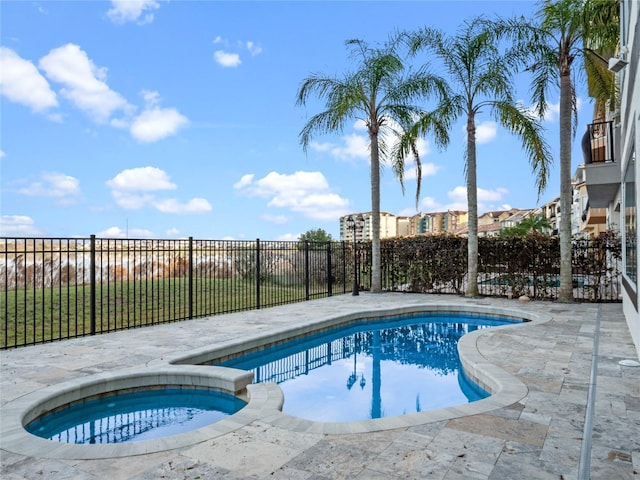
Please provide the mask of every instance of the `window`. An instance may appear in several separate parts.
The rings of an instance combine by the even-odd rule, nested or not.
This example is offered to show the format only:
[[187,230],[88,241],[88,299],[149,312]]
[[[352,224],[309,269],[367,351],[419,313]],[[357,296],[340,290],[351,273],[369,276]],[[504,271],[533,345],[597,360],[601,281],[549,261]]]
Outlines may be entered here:
[[632,152],[626,169],[623,187],[624,213],[624,229],[625,251],[624,259],[625,263],[625,272],[629,279],[637,286],[637,235],[636,231],[637,227],[636,190],[635,181],[635,148]]

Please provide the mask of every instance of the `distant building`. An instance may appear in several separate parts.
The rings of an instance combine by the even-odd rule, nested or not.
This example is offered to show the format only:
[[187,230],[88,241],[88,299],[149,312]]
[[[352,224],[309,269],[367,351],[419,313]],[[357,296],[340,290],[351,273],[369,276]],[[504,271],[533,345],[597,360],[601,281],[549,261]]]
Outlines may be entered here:
[[[364,212],[362,213],[353,213],[340,217],[340,241],[354,241],[354,235],[352,224],[349,220],[353,217],[362,217],[362,224],[356,229],[355,236],[355,241],[368,241],[372,239],[373,235],[373,217],[371,212]],[[380,212],[380,239],[397,237],[397,224],[395,215],[385,212]]]
[[439,234],[444,232],[444,220],[445,212],[434,212],[430,213],[423,213],[419,214],[420,216],[419,227],[415,234],[422,235],[430,235]]
[[541,207],[541,213],[548,221],[551,226],[552,231],[550,233],[553,235],[558,235],[559,229],[560,207],[560,197],[557,197],[552,200]]
[[516,226],[524,220],[536,214],[536,209],[524,209],[522,210],[518,210],[503,220],[501,222],[501,228],[511,228]]
[[396,219],[396,235],[399,237],[406,237],[415,235],[417,233],[413,227],[412,217],[404,216],[397,216]]

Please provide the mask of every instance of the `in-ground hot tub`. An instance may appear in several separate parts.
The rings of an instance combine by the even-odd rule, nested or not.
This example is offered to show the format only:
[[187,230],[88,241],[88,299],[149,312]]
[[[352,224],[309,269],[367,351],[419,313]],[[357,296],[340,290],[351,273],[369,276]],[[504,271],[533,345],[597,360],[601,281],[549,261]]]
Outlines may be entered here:
[[157,385],[121,390],[84,398],[45,414],[26,425],[25,429],[30,433],[43,438],[65,443],[84,444],[115,444],[150,440],[183,433],[209,425],[237,412],[245,406],[247,402],[237,396],[209,388],[201,388],[190,385]]
[[[252,374],[243,370],[219,367],[175,366],[168,365],[163,368],[132,369],[118,374],[102,374],[82,378],[42,389],[3,405],[3,421],[1,426],[0,443],[3,449],[29,456],[81,459],[118,457],[155,452],[192,445],[234,430],[252,421],[254,417],[251,412],[264,406],[264,396],[254,395],[253,403],[249,398],[248,389],[252,380]],[[202,393],[211,392],[234,410],[213,419],[206,425],[192,423],[193,428],[177,433],[173,429],[165,430],[166,435],[153,438],[143,436],[136,441],[117,443],[110,442],[79,444],[72,443],[68,431],[54,441],[26,431],[30,424],[36,431],[42,427],[41,419],[68,408],[99,401],[102,408],[108,408],[109,402],[104,403],[105,399],[115,399],[112,394],[138,394],[142,392],[157,392],[161,390],[170,391],[183,399],[196,392]],[[85,411],[87,424],[92,423],[92,410]],[[126,424],[120,428],[111,429],[111,433],[126,430]],[[176,399],[174,394],[167,397],[169,403]],[[279,408],[280,404],[276,402],[271,408]],[[77,423],[84,425],[80,417]]]

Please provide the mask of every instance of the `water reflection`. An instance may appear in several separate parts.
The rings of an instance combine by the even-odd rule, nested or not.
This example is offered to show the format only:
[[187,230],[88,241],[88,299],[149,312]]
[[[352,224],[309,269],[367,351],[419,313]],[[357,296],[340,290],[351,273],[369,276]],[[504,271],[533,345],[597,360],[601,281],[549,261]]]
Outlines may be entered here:
[[217,421],[238,411],[245,406],[245,402],[231,395],[209,390],[181,389],[166,388],[112,395],[75,404],[41,417],[25,427],[32,434],[59,442],[81,444],[112,444],[139,441],[163,437],[199,428]]
[[387,321],[320,334],[273,347],[225,362],[220,364],[254,371],[255,382],[277,382],[285,393],[284,411],[293,415],[319,421],[350,421],[398,415],[465,403],[487,397],[486,393],[464,378],[461,372],[456,343],[462,335],[477,329],[505,323],[490,317],[459,317],[444,316],[440,317],[413,317],[391,323]]

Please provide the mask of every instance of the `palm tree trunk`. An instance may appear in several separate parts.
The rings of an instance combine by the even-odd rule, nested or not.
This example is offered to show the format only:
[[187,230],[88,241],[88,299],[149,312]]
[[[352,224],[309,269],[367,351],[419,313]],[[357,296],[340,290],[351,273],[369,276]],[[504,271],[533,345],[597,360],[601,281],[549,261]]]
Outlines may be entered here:
[[561,217],[559,233],[560,237],[560,277],[559,302],[573,302],[572,267],[571,209],[572,201],[571,166],[571,123],[572,107],[571,102],[572,94],[570,71],[568,67],[561,70],[560,85],[559,129],[560,133],[560,195]]
[[382,291],[381,282],[381,263],[380,240],[380,173],[379,154],[378,137],[377,132],[370,132],[370,140],[371,172],[370,176],[371,180],[372,225],[372,274],[371,293],[379,293]]
[[465,295],[469,297],[475,297],[479,295],[477,282],[478,268],[478,215],[477,192],[476,165],[476,144],[475,137],[476,131],[474,114],[470,112],[467,122],[467,162],[466,166],[468,213],[468,261],[467,274],[468,278],[467,287]]

